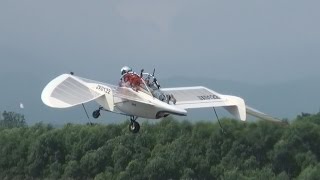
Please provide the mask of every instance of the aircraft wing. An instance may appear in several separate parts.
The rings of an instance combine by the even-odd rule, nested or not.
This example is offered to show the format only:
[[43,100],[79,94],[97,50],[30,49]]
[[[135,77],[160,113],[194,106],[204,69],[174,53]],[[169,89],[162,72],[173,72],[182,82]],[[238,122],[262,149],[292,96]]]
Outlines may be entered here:
[[51,107],[60,108],[65,108],[70,107],[91,101],[103,96],[104,94],[94,89],[97,87],[89,87],[94,84],[87,82],[83,79],[69,74],[62,74],[51,81],[44,89],[41,95],[42,101],[47,105]]
[[235,96],[225,95],[220,94],[208,88],[199,86],[200,87],[192,87],[170,88],[165,88],[161,89],[164,93],[168,94],[172,94],[177,100],[176,105],[181,108],[188,109],[195,108],[218,107],[223,107],[232,114],[236,117],[241,120],[246,120],[246,116],[247,114],[261,119],[270,121],[275,122],[283,122],[280,120],[272,117],[257,110],[245,105],[245,103],[243,99],[239,97]]
[[62,74],[51,81],[47,85],[42,92],[41,98],[44,104],[48,105],[49,107],[60,108],[66,108],[78,105],[89,102],[93,100],[97,101],[99,104],[104,106],[104,108],[110,111],[115,111],[114,107],[115,103],[120,102],[124,100],[131,100],[140,102],[144,103],[148,103],[127,89],[101,82],[80,77],[69,74]]
[[176,100],[176,106],[180,108],[187,109],[195,108],[218,107],[223,107],[237,118],[244,121],[246,120],[246,107],[243,99],[239,97],[220,94],[212,90],[205,87],[199,86],[194,87],[190,87],[168,88],[164,88],[160,89],[167,94],[172,94]]

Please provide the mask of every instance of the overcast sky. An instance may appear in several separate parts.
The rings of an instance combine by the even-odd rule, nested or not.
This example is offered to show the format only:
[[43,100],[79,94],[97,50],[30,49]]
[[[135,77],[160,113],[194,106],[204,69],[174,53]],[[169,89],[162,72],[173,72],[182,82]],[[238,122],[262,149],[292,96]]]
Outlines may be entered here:
[[228,1],[202,0],[198,1],[178,0],[115,0],[111,1],[103,0],[90,1],[86,0],[57,0],[53,1],[37,0],[0,0],[0,65],[2,73],[31,72],[35,74],[46,72],[48,81],[63,72],[74,71],[79,75],[109,80],[119,77],[120,69],[123,65],[130,65],[137,70],[141,68],[152,71],[153,67],[157,67],[158,75],[164,78],[178,76],[189,76],[208,77],[260,84],[277,82],[314,77],[320,77],[320,10],[320,0],[262,0]]
[[[36,122],[46,118],[59,119],[57,111],[44,106],[40,99],[41,92],[45,85],[55,77],[63,73],[73,71],[79,76],[115,84],[119,79],[121,66],[130,65],[138,72],[142,67],[147,71],[151,71],[156,67],[159,80],[175,77],[204,77],[221,80],[262,85],[285,83],[289,81],[320,78],[320,20],[320,0],[245,0],[241,1],[217,0],[109,0],[0,0],[0,111],[7,110],[14,110],[19,107],[20,102],[25,103],[25,110],[19,109]],[[190,82],[190,85],[201,85],[201,82]],[[80,109],[78,115],[84,116]],[[238,92],[236,88],[231,92]],[[66,115],[61,113],[62,118]]]

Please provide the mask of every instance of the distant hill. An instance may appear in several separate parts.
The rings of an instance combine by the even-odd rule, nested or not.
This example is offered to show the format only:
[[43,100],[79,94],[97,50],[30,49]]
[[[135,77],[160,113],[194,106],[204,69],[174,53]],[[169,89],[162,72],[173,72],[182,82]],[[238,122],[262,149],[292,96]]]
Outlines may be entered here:
[[[173,77],[168,79],[163,79],[159,78],[162,87],[191,86],[205,86],[223,94],[237,95],[245,99],[247,104],[263,112],[279,118],[287,118],[291,119],[302,112],[306,112],[315,113],[319,111],[320,105],[319,97],[320,89],[320,85],[316,79],[308,79],[283,83],[262,85],[254,85],[246,83],[236,82],[225,80],[218,80],[210,78],[195,78]],[[1,89],[0,100],[0,111],[13,111],[25,114],[27,123],[32,124],[41,121],[56,124],[63,124],[69,122],[85,123],[88,121],[81,106],[68,109],[53,109],[45,106],[42,102],[40,97],[42,90],[47,83],[51,80],[48,76],[52,76],[47,74],[40,75],[36,72],[29,73],[23,72],[0,72]],[[211,120],[216,118],[210,109],[199,109],[190,111],[188,116],[180,119],[205,120]],[[91,118],[94,122],[106,122],[104,123],[114,122],[119,120],[124,121],[127,117],[115,115],[110,113],[104,113],[98,121]],[[90,103],[86,105],[90,117],[92,112],[98,106],[94,103]],[[220,116],[229,115],[219,108],[217,109]],[[25,108],[20,110],[19,106],[20,102],[24,103]]]

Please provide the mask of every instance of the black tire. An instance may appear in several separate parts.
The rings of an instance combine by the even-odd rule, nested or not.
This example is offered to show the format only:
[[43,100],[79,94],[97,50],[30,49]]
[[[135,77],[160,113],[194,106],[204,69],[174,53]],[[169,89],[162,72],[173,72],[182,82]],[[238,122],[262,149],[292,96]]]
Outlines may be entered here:
[[93,118],[97,119],[97,117],[98,119],[100,115],[100,111],[98,110],[94,111],[92,114]]
[[138,133],[140,129],[140,124],[138,122],[134,121],[129,124],[129,128],[130,132],[134,133]]

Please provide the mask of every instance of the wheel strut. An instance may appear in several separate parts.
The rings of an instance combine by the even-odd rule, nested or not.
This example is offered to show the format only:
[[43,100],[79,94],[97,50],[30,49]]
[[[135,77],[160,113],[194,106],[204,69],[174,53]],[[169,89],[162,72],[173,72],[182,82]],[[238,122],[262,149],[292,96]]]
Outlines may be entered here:
[[216,111],[215,107],[213,107],[215,114],[217,119],[222,132],[224,135],[226,132],[226,131],[222,126],[220,122],[220,120]]
[[134,116],[130,116],[130,121],[131,121],[129,125],[129,131],[133,133],[138,133],[140,129],[140,124],[136,121],[138,117]]

